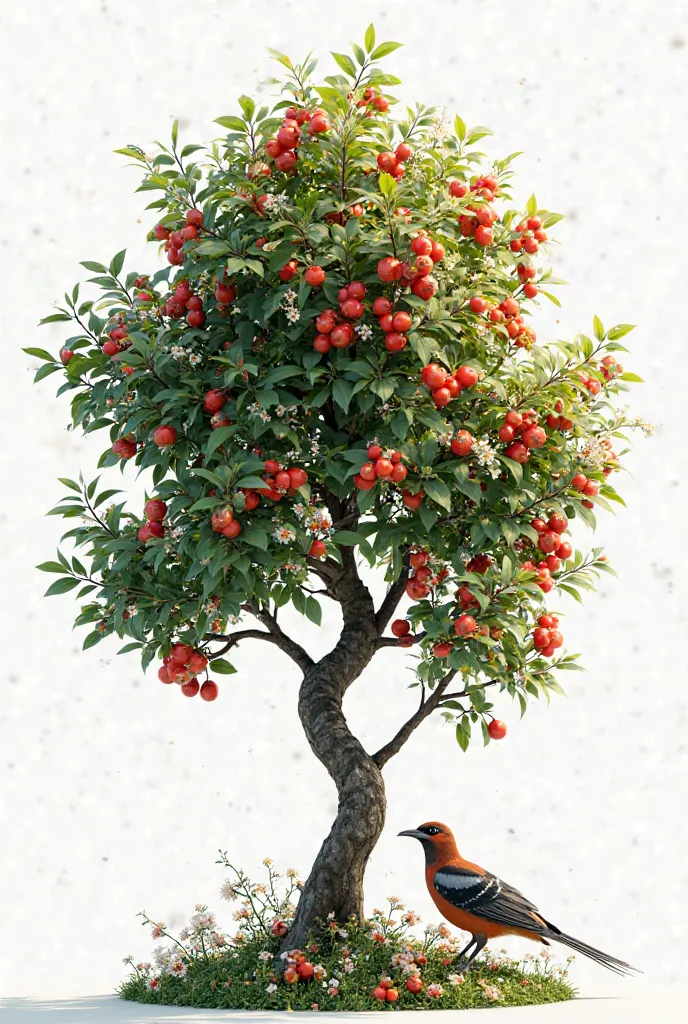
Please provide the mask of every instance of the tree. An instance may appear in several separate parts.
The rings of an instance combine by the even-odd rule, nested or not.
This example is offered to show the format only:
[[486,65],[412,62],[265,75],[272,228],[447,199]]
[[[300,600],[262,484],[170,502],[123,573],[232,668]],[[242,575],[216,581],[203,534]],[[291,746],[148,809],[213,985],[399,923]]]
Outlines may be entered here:
[[[485,744],[504,735],[489,698],[496,693],[516,699],[524,713],[529,699],[561,692],[555,672],[578,668],[577,655],[563,653],[559,619],[544,608],[545,595],[554,589],[578,598],[608,566],[598,547],[584,557],[564,535],[572,518],[594,529],[596,509],[623,503],[610,482],[632,421],[613,402],[634,377],[616,361],[628,324],[606,331],[595,316],[593,336],[541,344],[532,326],[533,303],[560,283],[540,263],[548,232],[560,218],[539,208],[534,195],[520,211],[510,206],[513,154],[490,167],[475,145],[490,133],[417,104],[394,122],[388,89],[400,83],[377,64],[397,43],[376,44],[372,25],[352,56],[333,54],[340,72],[313,86],[314,59],[295,66],[285,54],[272,54],[287,71],[281,98],[272,109],[240,96],[241,114],[217,119],[226,133],[209,147],[178,144],[178,132],[151,157],[134,145],[118,150],[144,171],[139,191],[156,193],[150,241],[162,243],[167,265],[149,274],[123,271],[125,251],[106,264],[84,261],[102,295],[84,302],[77,287],[43,323],[72,322],[77,328],[56,358],[41,349],[24,349],[43,361],[35,380],[61,370],[71,402],[72,428],[110,434],[97,468],[147,471],[151,495],[141,516],[96,479],[62,480],[69,493],[51,513],[81,521],[64,535],[86,554],[40,565],[59,576],[47,594],[71,592],[84,603],[75,623],[91,625],[84,649],[113,634],[128,641],[119,653],[138,651],[145,669],[157,655],[164,659],[158,677],[194,697],[202,675],[234,672],[224,655],[243,640],[272,643],[296,663],[303,675],[297,708],[309,743],[337,785],[339,811],[305,884],[286,947],[300,946],[318,917],[363,915],[363,871],[385,820],[384,766],[434,711],[453,723],[462,750],[479,724]],[[419,707],[378,752],[368,753],[350,730],[342,710],[343,696],[374,656],[391,647],[415,647]],[[338,607],[343,624],[336,646],[318,662],[279,623],[279,609],[290,603],[315,624],[321,623],[321,597]],[[385,576],[387,594],[377,609],[359,570],[364,562]],[[211,702],[220,688],[206,678],[199,693]],[[406,618],[394,618],[406,596],[412,602]]]

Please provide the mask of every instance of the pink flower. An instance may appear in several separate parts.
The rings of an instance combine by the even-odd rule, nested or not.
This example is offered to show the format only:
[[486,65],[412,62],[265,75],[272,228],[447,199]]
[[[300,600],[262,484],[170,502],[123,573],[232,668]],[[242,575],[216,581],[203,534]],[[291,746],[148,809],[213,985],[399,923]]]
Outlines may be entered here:
[[427,989],[427,996],[431,998],[440,998],[443,994],[443,987],[439,984],[430,984]]
[[151,932],[152,938],[157,939],[162,935],[166,925],[162,922],[158,922],[154,927]]

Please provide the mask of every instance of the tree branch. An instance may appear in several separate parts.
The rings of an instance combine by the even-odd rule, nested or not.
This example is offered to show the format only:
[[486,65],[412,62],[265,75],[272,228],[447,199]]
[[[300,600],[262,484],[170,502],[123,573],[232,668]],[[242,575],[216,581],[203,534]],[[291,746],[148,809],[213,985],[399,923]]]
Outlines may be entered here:
[[276,618],[265,609],[261,609],[255,602],[250,601],[241,606],[255,616],[268,630],[269,638],[275,644],[295,662],[305,674],[315,663],[306,650],[288,636],[278,624]]
[[204,640],[207,641],[216,640],[225,642],[224,646],[217,651],[213,653],[212,658],[216,658],[220,657],[242,640],[251,638],[264,640],[275,643],[276,641],[272,635],[266,631],[254,629],[246,629],[227,635],[210,633],[205,635]]
[[422,702],[415,714],[407,721],[390,741],[373,755],[373,759],[380,769],[400,750],[412,734],[433,711],[441,704],[447,687],[456,674],[456,670],[450,670],[439,682],[428,698]]

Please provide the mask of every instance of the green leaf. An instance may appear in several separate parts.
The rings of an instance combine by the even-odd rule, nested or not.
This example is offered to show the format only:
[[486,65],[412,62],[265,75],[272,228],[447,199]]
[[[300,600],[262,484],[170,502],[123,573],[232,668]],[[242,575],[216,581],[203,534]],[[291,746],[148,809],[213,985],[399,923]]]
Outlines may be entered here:
[[397,185],[394,178],[388,173],[385,172],[380,174],[378,180],[380,191],[385,197],[392,197],[396,192]]
[[356,78],[357,73],[355,65],[352,59],[346,55],[334,52],[331,52],[331,54],[342,71],[349,76],[353,78]]
[[171,136],[173,147],[176,147],[178,140],[178,134],[179,122],[175,119],[172,126],[171,132]]
[[215,673],[227,675],[236,673],[236,669],[228,660],[221,658],[220,659],[216,659],[210,662],[210,667]]
[[241,118],[234,116],[226,116],[215,119],[215,123],[217,123],[223,127],[230,129],[232,131],[236,131],[246,134],[248,131],[248,126]]
[[456,739],[462,751],[465,752],[468,748],[470,741],[470,720],[467,715],[463,715],[456,727]]
[[66,574],[68,571],[65,566],[58,562],[47,561],[39,564],[35,567],[42,571],[62,574]]
[[629,382],[644,383],[644,379],[634,373],[625,371],[621,374],[619,379],[623,381]]
[[423,481],[423,488],[428,497],[429,497],[448,511],[451,511],[451,493],[447,484],[438,479],[429,479]]
[[268,547],[268,536],[266,532],[254,526],[244,532],[241,536],[245,542],[261,549],[262,550],[267,551]]
[[526,210],[528,214],[533,215],[537,214],[537,201],[535,196],[533,193],[528,200],[526,206]]
[[55,322],[63,322],[71,320],[71,315],[64,313],[56,313],[48,316],[44,318],[39,321],[39,325],[42,325]]
[[373,24],[371,23],[366,30],[365,34],[364,43],[367,53],[371,53],[373,51],[375,44],[375,30]]
[[598,341],[603,341],[605,336],[604,328],[601,321],[596,314],[593,319],[594,334]]
[[135,159],[141,162],[145,162],[145,157],[143,153],[132,147],[125,147],[114,150],[113,152]]
[[320,626],[322,621],[322,609],[319,603],[314,596],[309,595],[306,599],[305,610],[307,618],[315,624]]
[[218,239],[208,239],[199,243],[196,247],[195,251],[201,255],[214,256],[218,256],[223,255],[231,251],[231,246],[225,241]]
[[397,42],[389,41],[381,44],[371,53],[371,60],[377,60],[393,52],[404,45]]
[[454,122],[454,129],[457,136],[460,142],[463,142],[466,136],[466,126],[463,120],[457,115],[456,116]]
[[58,478],[59,482],[74,491],[81,494],[81,487],[74,481],[68,478]]
[[28,347],[21,350],[30,355],[50,362],[55,364],[56,359],[45,350],[41,348],[36,348]]
[[109,267],[109,273],[114,277],[118,277],[123,267],[126,253],[126,248],[117,253],[112,260]]
[[237,99],[247,122],[250,122],[255,111],[255,103],[252,98],[245,95],[242,95]]
[[353,388],[350,382],[340,379],[336,379],[332,386],[332,392],[335,402],[346,412],[348,410],[352,395]]
[[635,325],[625,324],[621,324],[611,328],[607,334],[607,338],[612,341],[617,340],[627,334],[636,327]]
[[205,497],[196,501],[187,511],[190,513],[206,509],[210,509],[225,503],[222,498],[214,497]]
[[83,643],[82,650],[86,650],[96,645],[102,638],[104,634],[100,630],[96,629],[87,635]]
[[49,587],[44,596],[51,596],[68,592],[78,586],[82,581],[76,579],[70,575],[56,581]]

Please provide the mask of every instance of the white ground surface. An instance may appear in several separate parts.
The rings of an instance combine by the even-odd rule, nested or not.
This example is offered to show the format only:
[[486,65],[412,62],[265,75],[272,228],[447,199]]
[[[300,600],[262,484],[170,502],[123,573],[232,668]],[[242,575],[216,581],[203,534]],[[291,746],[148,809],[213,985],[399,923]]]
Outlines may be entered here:
[[[61,3],[0,5],[3,167],[0,219],[3,263],[0,556],[3,571],[0,730],[0,993],[48,1000],[114,990],[124,954],[148,959],[153,944],[134,916],[142,908],[175,929],[200,901],[220,912],[218,846],[253,873],[264,856],[307,870],[336,806],[328,778],[307,748],[296,717],[297,672],[275,650],[244,646],[215,706],[188,701],[143,675],[132,656],[115,659],[115,640],[81,655],[82,631],[70,632],[75,610],[69,599],[42,599],[48,580],[32,566],[52,556],[62,522],[43,515],[63,493],[55,477],[92,473],[101,444],[66,433],[68,409],[50,381],[32,388],[33,359],[21,354],[20,345],[59,346],[60,326],[36,330],[37,321],[80,275],[79,259],[104,260],[128,245],[129,267],[150,270],[156,256],[144,244],[146,196],[132,194],[139,178],[112,149],[167,136],[176,115],[185,142],[213,138],[212,118],[236,111],[236,97],[272,74],[264,46],[283,48],[296,57],[308,50],[345,49],[374,16],[379,36],[407,43],[389,64],[406,82],[399,96],[438,103],[496,131],[488,151],[499,156],[520,149],[518,195],[568,215],[555,233],[563,245],[555,270],[568,281],[562,310],[544,309],[538,329],[542,339],[589,329],[593,312],[606,324],[637,323],[625,363],[648,381],[632,395],[635,409],[658,428],[651,442],[639,438],[621,489],[629,508],[616,519],[603,515],[598,533],[619,573],[582,607],[566,607],[565,634],[571,650],[583,650],[588,674],[566,678],[569,697],[532,710],[521,723],[514,706],[499,702],[509,738],[463,757],[439,721],[427,724],[387,770],[388,826],[369,867],[369,907],[394,893],[431,921],[436,918],[424,888],[419,850],[395,834],[430,817],[452,824],[463,852],[517,885],[564,929],[639,966],[656,986],[680,981],[688,958],[686,789],[688,697],[682,641],[687,625],[685,260],[685,100],[688,7],[677,0],[515,4],[507,0],[406,2],[177,0],[65,0]],[[387,739],[410,709],[403,655],[385,653],[352,689],[345,707],[353,727],[371,750]],[[624,1012],[625,1002],[586,1003],[527,1012],[546,1021]],[[25,1019],[98,1020],[87,999],[73,1009],[26,1003]],[[294,625],[315,653],[333,641],[336,623],[319,633],[299,619]],[[149,1011],[105,1000],[101,1019],[145,1020]],[[600,984],[601,968],[578,961],[572,975],[585,994]]]
[[[451,1019],[457,1021],[503,1021],[507,1024],[644,1024],[659,1019],[664,1024],[677,1024],[685,1020],[685,989],[640,987],[634,994],[625,997],[601,994],[564,1003],[527,1007],[457,1011],[420,1011],[412,1013],[414,1024],[440,1024]],[[236,1021],[259,1024],[281,1024],[286,1018],[292,1023],[313,1021],[313,1014],[258,1013],[239,1011],[190,1009],[149,1006],[124,1002],[113,997],[94,996],[68,1000],[38,1000],[20,999],[0,1001],[0,1024],[41,1024],[47,1020],[54,1024],[144,1024],[150,1021],[160,1024],[172,1024],[177,1021],[201,1024]],[[331,1020],[377,1020],[379,1015],[373,1012],[353,1014],[320,1014]]]

